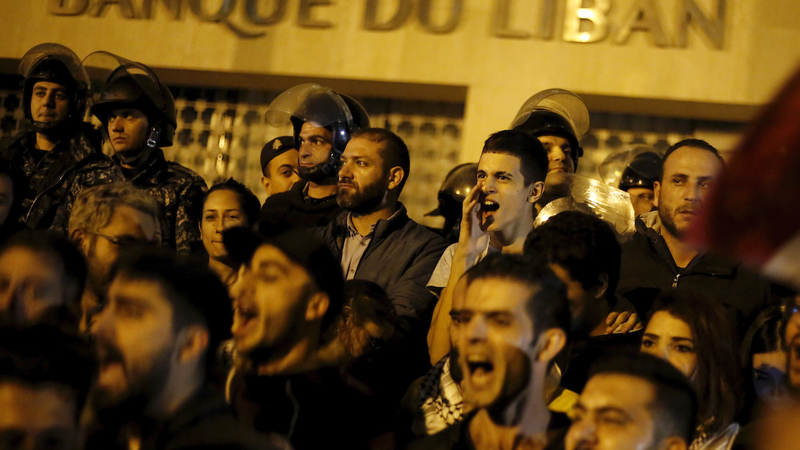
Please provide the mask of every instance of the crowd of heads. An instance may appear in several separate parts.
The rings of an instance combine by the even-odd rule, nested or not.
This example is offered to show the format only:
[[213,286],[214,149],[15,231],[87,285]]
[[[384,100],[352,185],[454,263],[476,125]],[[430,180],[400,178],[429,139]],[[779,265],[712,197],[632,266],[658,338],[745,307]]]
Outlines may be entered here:
[[[486,138],[478,163],[457,166],[445,178],[434,214],[444,216],[444,228],[430,231],[410,219],[399,198],[410,176],[410,149],[395,132],[370,126],[366,110],[351,97],[316,84],[297,85],[276,98],[265,115],[270,125],[292,125],[293,135],[271,139],[260,152],[264,205],[249,187],[231,178],[208,187],[194,172],[164,158],[161,148],[172,144],[176,123],[173,96],[151,68],[102,51],[81,60],[65,46],[43,43],[22,57],[23,109],[31,125],[0,151],[0,448],[312,448],[324,444],[363,448],[524,448],[693,450],[753,445],[742,430],[800,400],[800,315],[792,292],[723,257],[694,248],[685,240],[725,164],[717,149],[701,139],[680,140],[661,155],[651,149],[630,149],[610,156],[599,171],[618,175],[609,188],[631,202],[615,214],[637,219],[627,235],[585,204],[554,215],[534,228],[534,218],[550,203],[572,196],[590,115],[578,96],[560,89],[545,90],[525,102],[510,127]],[[99,134],[82,120],[87,110],[100,121]],[[114,150],[111,158],[102,154],[97,135]]]

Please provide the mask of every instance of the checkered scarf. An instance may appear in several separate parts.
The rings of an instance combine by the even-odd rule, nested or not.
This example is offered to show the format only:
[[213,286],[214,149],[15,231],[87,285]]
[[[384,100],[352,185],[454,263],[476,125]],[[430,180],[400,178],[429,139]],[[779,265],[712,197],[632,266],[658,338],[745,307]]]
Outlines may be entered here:
[[420,386],[419,396],[417,402],[418,411],[423,412],[423,417],[415,420],[412,429],[417,436],[434,434],[461,420],[463,403],[459,385],[452,378],[450,372],[450,359],[449,355],[438,362],[426,375]]

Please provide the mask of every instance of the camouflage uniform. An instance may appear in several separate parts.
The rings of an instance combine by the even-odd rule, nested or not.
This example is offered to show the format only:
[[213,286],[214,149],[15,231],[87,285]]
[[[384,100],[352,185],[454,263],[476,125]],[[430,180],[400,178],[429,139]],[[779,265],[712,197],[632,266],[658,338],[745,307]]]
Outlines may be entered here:
[[109,157],[98,151],[99,139],[95,130],[88,124],[82,122],[76,126],[78,132],[70,138],[60,141],[53,150],[48,152],[37,162],[32,153],[36,143],[36,131],[23,132],[0,143],[0,157],[11,161],[21,167],[29,182],[29,189],[22,201],[23,220],[31,229],[49,229],[67,233],[68,222],[73,202],[80,192],[91,187],[125,180],[122,173]]
[[[203,178],[193,171],[177,163],[166,160],[162,150],[156,147],[147,160],[141,167],[134,169],[123,169],[124,176],[136,186],[146,191],[155,198],[162,213],[160,219],[162,244],[184,254],[188,254],[199,248],[200,242],[199,224],[204,196],[207,191],[207,185]],[[119,160],[115,155],[114,160],[119,164]]]

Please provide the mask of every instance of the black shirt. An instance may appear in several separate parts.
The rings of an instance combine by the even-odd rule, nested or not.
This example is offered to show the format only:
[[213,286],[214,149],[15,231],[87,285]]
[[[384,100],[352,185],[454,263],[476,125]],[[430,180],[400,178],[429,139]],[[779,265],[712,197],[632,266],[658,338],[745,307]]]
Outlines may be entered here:
[[342,211],[336,200],[335,194],[321,199],[313,199],[305,195],[304,191],[307,183],[301,181],[294,184],[290,191],[276,194],[267,198],[260,212],[258,223],[259,232],[267,236],[276,234],[291,228],[311,228],[324,226],[333,221]]

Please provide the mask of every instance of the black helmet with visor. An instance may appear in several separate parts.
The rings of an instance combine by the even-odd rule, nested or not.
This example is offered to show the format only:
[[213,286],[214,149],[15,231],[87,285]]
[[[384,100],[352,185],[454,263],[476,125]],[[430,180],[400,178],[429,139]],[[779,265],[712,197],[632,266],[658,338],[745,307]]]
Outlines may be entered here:
[[583,101],[578,96],[571,92],[563,89],[548,89],[535,94],[524,103],[513,120],[510,129],[527,132],[535,137],[546,136],[557,136],[567,140],[570,145],[572,159],[577,169],[578,160],[583,154],[583,150],[580,146],[580,139],[589,128],[589,115],[588,110]]
[[[71,127],[83,120],[90,81],[88,76],[83,67],[80,60],[74,52],[61,44],[45,43],[31,48],[22,58],[19,67],[19,73],[24,77],[23,86],[23,111],[26,118],[32,122],[35,130],[39,132],[45,132],[60,128]],[[70,104],[67,119],[60,122],[38,122],[33,119],[31,109],[31,103],[34,87],[38,82],[50,82],[62,86],[66,89]]]
[[168,87],[161,82],[153,71],[149,67],[103,51],[90,54],[82,61],[91,79],[93,100],[90,112],[103,123],[103,132],[107,135],[108,117],[114,109],[130,108],[141,111],[148,119],[149,129],[146,144],[149,148],[172,146],[177,119],[174,99]]
[[309,83],[293,87],[280,94],[270,105],[265,115],[266,120],[271,126],[279,127],[291,124],[293,128],[295,142],[300,150],[299,135],[304,123],[309,123],[316,127],[328,129],[333,135],[331,143],[332,147],[329,157],[329,161],[321,168],[325,174],[335,173],[339,167],[339,159],[352,135],[356,131],[370,126],[368,115],[365,110],[357,101],[346,95],[340,94],[328,88],[315,84]]

